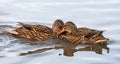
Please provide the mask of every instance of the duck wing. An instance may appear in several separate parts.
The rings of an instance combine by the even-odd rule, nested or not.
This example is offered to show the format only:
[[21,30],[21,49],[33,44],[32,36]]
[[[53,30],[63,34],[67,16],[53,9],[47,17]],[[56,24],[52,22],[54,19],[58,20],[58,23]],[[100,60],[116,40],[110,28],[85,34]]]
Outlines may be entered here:
[[87,38],[92,38],[102,34],[103,32],[103,31],[92,29],[84,27],[80,27],[82,28],[78,28],[78,34],[86,37]]
[[41,32],[49,33],[50,32],[51,34],[52,30],[50,27],[43,25],[34,25],[26,24],[19,22],[18,22],[21,26],[27,30],[28,30],[34,31]]
[[66,36],[62,36],[64,40],[68,41],[75,44],[84,44],[89,43],[89,42],[88,38],[85,38],[81,36],[77,36],[69,35],[64,35]]
[[94,38],[87,38],[82,36],[78,36],[68,35],[63,36],[64,40],[68,41],[75,44],[103,44],[107,43],[109,39],[104,37],[102,34],[100,35],[99,35]]
[[110,39],[106,38],[101,34],[95,37],[96,38],[89,39],[91,43],[94,42],[94,44],[106,44],[109,40]]

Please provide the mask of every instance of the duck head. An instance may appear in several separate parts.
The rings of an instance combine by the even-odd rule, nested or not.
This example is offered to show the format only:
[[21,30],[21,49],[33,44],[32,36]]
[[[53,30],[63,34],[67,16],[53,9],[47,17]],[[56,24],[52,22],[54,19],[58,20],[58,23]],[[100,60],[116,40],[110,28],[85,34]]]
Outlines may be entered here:
[[55,20],[54,24],[52,26],[53,33],[58,34],[61,30],[64,24],[62,20],[60,19],[56,19],[58,20]]
[[65,23],[62,28],[60,32],[59,31],[59,35],[65,33],[69,34],[73,34],[73,35],[77,33],[77,27],[73,22],[69,21]]

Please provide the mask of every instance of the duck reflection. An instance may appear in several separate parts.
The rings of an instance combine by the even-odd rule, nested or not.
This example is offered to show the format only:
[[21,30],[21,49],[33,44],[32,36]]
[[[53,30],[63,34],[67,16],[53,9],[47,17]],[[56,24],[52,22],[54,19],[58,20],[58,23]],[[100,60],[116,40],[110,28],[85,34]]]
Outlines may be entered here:
[[86,51],[95,52],[97,54],[103,54],[103,49],[107,50],[107,53],[109,53],[109,47],[108,49],[107,44],[102,44],[98,45],[90,45],[86,46],[83,48],[76,49],[75,47],[77,46],[70,45],[72,46],[67,46],[63,48],[64,52],[63,55],[68,56],[74,56],[74,53],[80,51]]
[[107,51],[107,53],[109,53],[109,49],[106,44],[102,44],[104,45],[94,45],[83,48],[77,50],[80,51],[93,51],[98,54],[103,54],[103,51],[101,50],[106,49]]
[[109,49],[106,44],[101,44],[103,45],[99,44],[101,45],[90,45],[83,48],[76,49],[71,47],[66,47],[62,49],[64,49],[64,53],[62,53],[66,56],[74,56],[74,53],[80,51],[88,51],[95,52],[97,54],[103,54],[103,49],[107,50],[107,53],[109,53]]
[[[56,50],[59,49],[63,49],[63,54],[59,54],[59,55],[70,56],[74,56],[75,51],[76,52],[78,52],[82,51],[80,52],[85,51],[95,52],[97,54],[103,54],[103,49],[107,50],[107,53],[109,53],[109,47],[108,49],[107,44],[103,44],[91,45],[86,45],[88,46],[85,45],[86,46],[83,45],[81,46],[85,46],[84,47],[76,49],[76,47],[79,47],[79,45],[72,44],[70,43],[66,43],[61,45],[60,43],[58,46],[58,42],[55,46],[55,47],[48,48],[44,48],[32,51],[28,51],[27,53],[20,53],[20,57],[21,56],[32,54],[40,53],[54,49]],[[66,44],[66,45],[65,46],[65,44]]]

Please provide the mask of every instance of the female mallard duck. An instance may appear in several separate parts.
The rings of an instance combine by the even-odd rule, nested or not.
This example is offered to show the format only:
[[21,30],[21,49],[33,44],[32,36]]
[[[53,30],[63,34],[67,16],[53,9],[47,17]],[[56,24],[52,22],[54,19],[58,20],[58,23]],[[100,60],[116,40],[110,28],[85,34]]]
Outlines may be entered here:
[[94,44],[101,43],[105,43],[109,40],[106,38],[102,35],[103,31],[96,30],[87,28],[82,27],[84,28],[77,28],[77,26],[72,22],[66,22],[59,33],[58,32],[59,35],[63,34],[64,35],[63,38],[65,38],[67,40],[76,44]]
[[58,32],[62,29],[63,23],[63,21],[59,19],[57,20],[56,20],[52,27],[52,29],[46,26],[42,25],[32,25],[20,23],[18,23],[22,26],[14,30],[8,32],[11,34],[15,34],[14,35],[22,37],[30,40],[41,41],[48,40],[46,39],[58,38],[56,34]]

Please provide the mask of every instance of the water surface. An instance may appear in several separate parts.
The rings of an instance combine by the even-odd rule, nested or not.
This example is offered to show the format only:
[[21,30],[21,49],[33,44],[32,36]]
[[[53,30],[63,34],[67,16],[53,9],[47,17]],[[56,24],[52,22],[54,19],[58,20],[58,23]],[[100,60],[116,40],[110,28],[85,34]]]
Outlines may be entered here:
[[[120,1],[118,0],[59,0],[61,1],[53,0],[46,0],[42,1],[38,0],[0,0],[0,33],[3,32],[14,29],[19,26],[16,22],[20,22],[36,24],[42,24],[51,27],[53,23],[56,19],[61,19],[65,22],[69,21],[73,21],[78,27],[82,27],[84,26],[96,29],[102,30],[106,30],[104,33],[105,36],[110,39],[110,40],[107,45],[77,45],[69,44],[63,41],[59,40],[53,41],[55,40],[51,40],[43,42],[35,42],[37,43],[41,43],[37,45],[30,45],[31,41],[26,40],[22,39],[16,38],[8,34],[0,34],[0,60],[2,64],[50,64],[79,64],[77,63],[84,64],[119,64],[120,56],[120,46],[119,48],[120,42],[120,38],[119,40],[120,34],[119,35],[120,29],[120,5]],[[20,53],[23,53],[22,56],[19,56]],[[30,52],[27,54],[28,50]]]

